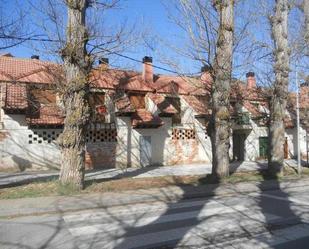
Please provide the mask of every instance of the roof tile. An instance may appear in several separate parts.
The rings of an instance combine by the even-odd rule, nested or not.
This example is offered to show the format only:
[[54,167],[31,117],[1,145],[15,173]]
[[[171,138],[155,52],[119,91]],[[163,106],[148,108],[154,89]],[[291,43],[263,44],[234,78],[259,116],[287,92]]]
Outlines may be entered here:
[[37,125],[38,126],[43,125],[62,126],[64,122],[64,118],[61,111],[59,107],[55,105],[45,105],[47,106],[43,106],[39,107],[35,112],[34,110],[31,112],[27,114],[26,119],[27,123],[31,126]]
[[27,89],[25,84],[19,84],[13,83],[11,84],[9,83],[5,85],[6,92],[4,98],[4,109],[7,111],[25,111],[28,107],[27,93]]
[[132,119],[132,126],[135,128],[153,128],[158,127],[164,124],[162,120],[157,116],[152,115],[148,110],[144,109],[139,109],[133,114]]

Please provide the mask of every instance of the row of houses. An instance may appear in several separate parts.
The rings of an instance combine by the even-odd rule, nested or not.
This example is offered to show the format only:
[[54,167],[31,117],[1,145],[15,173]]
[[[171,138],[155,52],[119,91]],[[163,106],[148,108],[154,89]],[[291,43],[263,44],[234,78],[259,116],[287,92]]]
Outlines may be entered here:
[[[102,59],[97,67],[93,69],[89,77],[91,84],[90,105],[93,112],[86,136],[86,168],[116,168],[137,167],[200,163],[210,163],[212,159],[211,150],[211,143],[207,128],[211,113],[210,102],[211,78],[206,66],[202,68],[200,76],[192,77],[153,74],[152,57],[143,57],[142,72],[109,68],[108,59]],[[49,169],[60,168],[60,153],[57,143],[57,138],[62,131],[64,118],[59,90],[63,82],[61,66],[50,62],[43,62],[36,55],[30,59],[16,58],[10,54],[0,55],[0,98],[1,102],[0,125],[0,166],[2,170],[12,169],[25,170]],[[248,72],[246,82],[234,80],[230,100],[230,110],[232,118],[230,146],[230,160],[255,161],[266,157],[268,148],[269,90],[257,86],[254,72]],[[286,131],[286,141],[282,146],[286,159],[296,156],[295,94],[291,93],[285,121]],[[303,84],[301,90],[301,110],[304,115],[308,114],[309,85]],[[300,150],[304,158],[307,152],[307,139],[305,117],[302,121]]]

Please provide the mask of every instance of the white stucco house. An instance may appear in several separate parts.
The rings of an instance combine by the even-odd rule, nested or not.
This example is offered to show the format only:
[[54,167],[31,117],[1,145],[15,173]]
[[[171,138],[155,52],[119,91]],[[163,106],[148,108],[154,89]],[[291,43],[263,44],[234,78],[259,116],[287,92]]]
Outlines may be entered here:
[[[211,111],[209,106],[211,82],[209,74],[204,66],[200,76],[194,77],[185,77],[153,74],[152,57],[143,57],[142,72],[111,69],[107,60],[101,60],[98,66],[91,72],[91,93],[90,102],[93,112],[87,135],[86,156],[87,168],[142,167],[150,165],[173,165],[211,162],[211,143],[207,128]],[[21,170],[52,169],[59,168],[60,160],[60,152],[57,145],[57,138],[62,130],[64,117],[61,110],[61,104],[57,87],[62,78],[61,66],[48,62],[41,61],[38,57],[27,59],[17,58],[7,54],[0,57],[1,106],[0,125],[0,170],[14,169]],[[231,112],[232,118],[230,156],[232,160],[254,161],[266,157],[268,130],[268,100],[267,91],[256,86],[254,73],[247,73],[247,82],[235,81],[231,95]],[[295,118],[293,112],[288,112],[286,123],[286,143],[283,147],[287,157],[293,157],[296,153],[296,131],[294,123]],[[306,156],[306,130],[301,128],[301,153]]]

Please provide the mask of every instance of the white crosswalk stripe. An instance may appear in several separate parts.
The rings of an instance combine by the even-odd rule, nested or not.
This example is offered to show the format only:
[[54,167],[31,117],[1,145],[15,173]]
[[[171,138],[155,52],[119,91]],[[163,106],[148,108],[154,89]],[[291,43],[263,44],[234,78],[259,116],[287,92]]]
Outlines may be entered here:
[[201,245],[210,240],[218,234],[227,233],[238,233],[241,231],[265,232],[265,228],[264,223],[280,219],[280,217],[272,214],[263,214],[246,203],[238,202],[234,202],[233,205],[226,205],[215,200],[195,200],[191,201],[184,201],[177,203],[166,204],[161,202],[155,203],[129,205],[120,207],[84,211],[64,216],[65,221],[71,234],[80,241],[80,248],[97,248],[151,248],[155,245],[173,242],[177,241],[177,244],[192,245]]

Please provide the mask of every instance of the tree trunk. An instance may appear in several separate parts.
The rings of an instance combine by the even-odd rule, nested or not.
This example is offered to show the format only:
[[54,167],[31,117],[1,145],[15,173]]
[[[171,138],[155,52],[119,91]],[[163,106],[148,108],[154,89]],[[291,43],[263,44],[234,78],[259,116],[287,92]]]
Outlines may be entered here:
[[88,97],[89,89],[88,76],[91,65],[86,49],[86,45],[88,40],[88,36],[85,24],[85,17],[88,0],[66,0],[66,4],[68,8],[68,17],[66,39],[66,44],[62,51],[62,56],[64,63],[64,69],[66,81],[64,88],[62,99],[65,113],[64,128],[63,132],[59,138],[59,143],[61,150],[61,161],[60,182],[65,185],[69,184],[73,189],[82,189],[84,182],[85,158],[85,133],[89,118],[89,112]]
[[284,160],[284,149],[285,131],[284,122],[286,107],[288,92],[289,62],[289,57],[290,51],[288,45],[288,13],[289,11],[288,0],[276,0],[275,15],[271,17],[272,35],[274,42],[274,48],[275,62],[274,66],[275,80],[272,97],[270,105],[270,122],[269,133],[270,142],[268,160],[269,172],[275,175],[282,172]]
[[308,0],[304,0],[303,3],[303,8],[305,19],[305,39],[308,46],[309,44],[309,2]]
[[219,179],[229,175],[229,163],[230,131],[230,124],[229,101],[231,80],[232,62],[233,46],[234,24],[234,1],[230,0],[214,0],[214,5],[220,17],[220,23],[216,48],[216,55],[214,63],[214,81],[212,87],[212,113],[211,128],[212,154],[213,158],[212,163],[212,175]]

